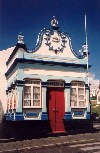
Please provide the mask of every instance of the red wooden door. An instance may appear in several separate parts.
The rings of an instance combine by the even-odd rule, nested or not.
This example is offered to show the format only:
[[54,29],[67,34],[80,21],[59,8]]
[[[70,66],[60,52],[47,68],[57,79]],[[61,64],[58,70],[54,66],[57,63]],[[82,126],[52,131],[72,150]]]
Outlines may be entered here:
[[48,106],[48,114],[49,118],[52,131],[53,132],[62,132],[66,131],[64,129],[64,125],[63,121],[65,112],[65,108],[64,95],[64,88],[61,88],[57,87],[59,88],[54,87],[50,87],[49,89],[48,87],[47,94],[48,101],[47,104],[48,102],[47,108]]

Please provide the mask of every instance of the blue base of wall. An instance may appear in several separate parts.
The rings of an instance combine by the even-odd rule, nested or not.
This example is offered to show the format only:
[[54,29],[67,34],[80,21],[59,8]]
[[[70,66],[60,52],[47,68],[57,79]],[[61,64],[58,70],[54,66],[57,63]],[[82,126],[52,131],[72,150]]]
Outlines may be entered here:
[[[24,114],[22,113],[14,113],[16,114],[13,113],[11,114],[7,114],[5,115],[5,119],[11,121],[24,121],[25,119],[24,118]],[[35,112],[31,113],[27,113],[25,116],[29,118],[29,120],[35,120],[33,119],[37,120],[35,119],[39,120],[40,120],[40,119],[38,119],[38,113],[33,113]],[[41,121],[42,120],[48,120],[48,116],[46,112],[42,112],[41,117]]]
[[48,120],[48,116],[46,112],[42,112],[41,119],[42,120]]
[[[74,120],[72,117],[72,116],[71,112],[66,112],[64,118],[66,120],[72,120],[70,119]],[[79,111],[75,112],[75,115],[78,115],[78,118],[80,115],[80,119],[82,114],[84,117],[83,112],[79,112],[81,111],[77,112]],[[91,115],[90,112],[87,112],[86,114],[86,118],[84,119],[91,119]]]
[[86,119],[90,119],[91,117],[91,116],[90,112],[87,112],[86,117]]
[[24,120],[24,117],[22,113],[18,113],[14,114],[13,113],[11,114],[6,114],[5,116],[6,120],[13,121],[20,121]]
[[[24,119],[24,114],[22,113],[15,113],[17,114],[11,113],[13,114],[6,114],[5,116],[6,120],[13,121],[23,121]],[[48,120],[48,114],[46,112],[42,112],[41,117],[42,118],[38,119],[38,114],[36,113],[27,113],[26,116],[27,117],[31,118],[30,119],[30,120],[33,119],[34,120],[35,118],[35,121],[37,117],[37,120]],[[71,112],[66,112],[64,116],[64,120],[74,120],[72,117],[72,116]],[[91,117],[90,112],[87,112],[86,117],[86,119],[90,119]]]
[[64,118],[66,120],[72,119],[72,115],[71,112],[66,112]]

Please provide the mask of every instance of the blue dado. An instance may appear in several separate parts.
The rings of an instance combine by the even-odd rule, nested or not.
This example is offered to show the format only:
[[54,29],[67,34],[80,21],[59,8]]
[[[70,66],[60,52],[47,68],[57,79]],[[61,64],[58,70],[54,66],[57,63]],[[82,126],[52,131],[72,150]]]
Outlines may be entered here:
[[48,120],[48,114],[46,112],[42,112],[41,116],[41,120]]
[[70,112],[66,112],[64,118],[66,120],[72,119],[72,113]]
[[90,112],[87,112],[86,115],[86,119],[91,119],[91,115]]
[[6,114],[5,117],[6,115],[6,120],[13,121],[20,121],[24,120],[24,115],[21,113],[14,113],[10,114]]

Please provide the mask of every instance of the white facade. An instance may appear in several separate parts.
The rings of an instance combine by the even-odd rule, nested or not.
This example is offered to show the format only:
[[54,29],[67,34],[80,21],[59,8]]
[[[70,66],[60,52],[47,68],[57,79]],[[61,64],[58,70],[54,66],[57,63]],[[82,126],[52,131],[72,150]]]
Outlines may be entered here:
[[37,43],[34,50],[28,50],[26,46],[23,41],[24,36],[23,38],[22,34],[18,35],[18,42],[16,46],[6,51],[1,52],[1,59],[3,59],[1,64],[4,66],[4,71],[1,70],[1,78],[0,83],[4,82],[0,89],[2,94],[0,98],[2,103],[5,114],[6,121],[16,122],[29,120],[30,121],[38,121],[49,122],[53,132],[65,131],[65,127],[66,122],[76,120],[90,120],[90,112],[89,89],[87,71],[87,59],[86,55],[83,49],[83,54],[79,55],[73,50],[71,44],[71,40],[67,33],[65,33],[58,31],[58,21],[54,18],[51,23],[52,27],[51,31],[47,29],[42,30],[38,37]]

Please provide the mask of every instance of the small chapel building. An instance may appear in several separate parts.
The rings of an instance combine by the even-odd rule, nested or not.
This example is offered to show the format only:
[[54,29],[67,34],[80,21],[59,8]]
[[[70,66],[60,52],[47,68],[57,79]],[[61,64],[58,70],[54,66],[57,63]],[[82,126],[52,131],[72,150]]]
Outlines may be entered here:
[[20,33],[18,36],[18,42],[9,56],[6,62],[6,66],[7,68],[5,74],[7,87],[6,92],[6,101],[3,102],[6,103],[5,110],[5,118],[6,122],[15,122],[19,125],[19,122],[32,121],[34,126],[37,122],[39,127],[43,123],[49,123],[51,132],[65,132],[67,129],[69,124],[73,125],[79,122],[84,124],[90,123],[90,101],[88,80],[87,71],[86,43],[83,46],[83,50],[80,55],[78,54],[72,49],[71,40],[68,34],[64,32],[59,31],[58,22],[54,17],[51,23],[51,30],[47,29],[43,29],[39,34],[38,38],[37,43],[34,50],[28,50],[26,45],[23,40],[24,36]]

